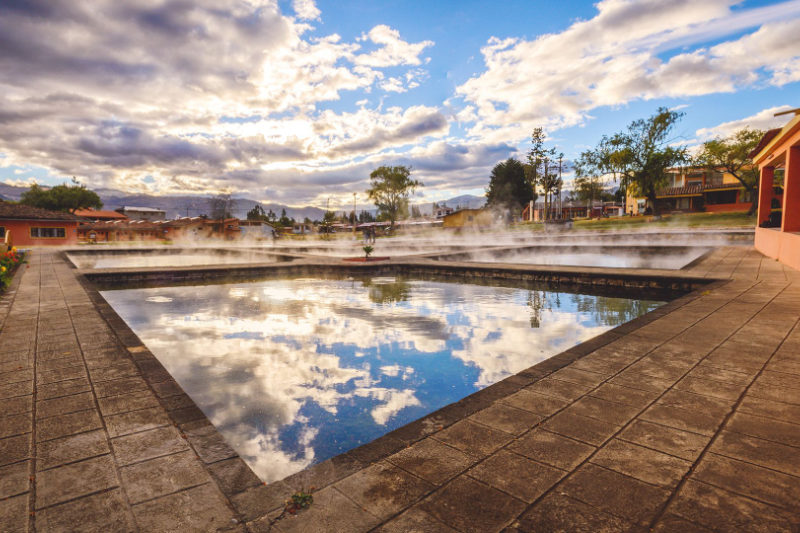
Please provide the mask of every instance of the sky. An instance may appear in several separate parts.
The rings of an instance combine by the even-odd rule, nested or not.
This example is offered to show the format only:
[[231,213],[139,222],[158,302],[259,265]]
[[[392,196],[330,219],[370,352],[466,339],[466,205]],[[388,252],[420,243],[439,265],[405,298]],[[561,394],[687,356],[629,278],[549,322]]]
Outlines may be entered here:
[[370,172],[381,165],[408,165],[424,186],[416,193],[415,202],[438,201],[462,194],[483,195],[493,165],[509,157],[525,158],[533,128],[544,127],[550,144],[573,160],[607,134],[612,134],[663,106],[686,113],[676,129],[676,142],[693,145],[747,126],[763,129],[781,126],[789,120],[774,113],[800,106],[800,1],[668,0],[537,1],[301,0],[3,0],[0,4],[0,182],[17,185],[62,183],[74,177],[90,188],[149,194],[231,194],[265,202],[337,208],[366,203]]

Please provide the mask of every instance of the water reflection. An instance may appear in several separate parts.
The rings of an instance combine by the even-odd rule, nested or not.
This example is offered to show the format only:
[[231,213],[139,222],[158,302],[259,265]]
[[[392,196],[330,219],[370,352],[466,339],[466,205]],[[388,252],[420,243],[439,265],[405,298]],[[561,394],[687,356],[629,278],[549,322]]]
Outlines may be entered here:
[[238,284],[106,291],[102,294],[155,354],[260,477],[267,482],[278,479],[371,440],[488,385],[658,306],[658,302],[631,300],[459,283],[374,278],[353,280],[294,279]]

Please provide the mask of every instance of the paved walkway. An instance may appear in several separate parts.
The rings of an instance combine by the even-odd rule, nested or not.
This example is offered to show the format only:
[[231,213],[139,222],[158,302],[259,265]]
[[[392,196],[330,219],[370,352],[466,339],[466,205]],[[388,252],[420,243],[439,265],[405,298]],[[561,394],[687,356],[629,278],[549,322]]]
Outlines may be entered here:
[[[9,531],[146,531],[230,529],[240,531],[593,531],[799,531],[800,522],[800,275],[746,247],[719,248],[691,270],[696,275],[731,278],[673,302],[650,316],[510,378],[428,418],[280,482],[262,486],[166,372],[119,319],[80,284],[73,271],[53,253],[39,252],[0,305],[0,525]],[[314,505],[295,516],[279,516],[284,500],[296,490],[315,486]]]

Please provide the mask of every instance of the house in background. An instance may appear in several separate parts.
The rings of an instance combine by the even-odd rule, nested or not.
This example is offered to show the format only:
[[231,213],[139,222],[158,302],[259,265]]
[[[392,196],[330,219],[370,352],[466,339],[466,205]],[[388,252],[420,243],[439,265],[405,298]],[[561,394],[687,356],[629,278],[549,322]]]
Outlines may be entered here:
[[8,231],[14,246],[67,245],[76,244],[78,240],[78,224],[85,219],[69,213],[53,211],[17,204],[0,201],[0,240],[5,239]]
[[102,221],[128,220],[127,216],[116,211],[107,211],[88,208],[90,209],[80,209],[75,211],[74,214],[81,217],[91,220],[95,222]]
[[445,216],[443,222],[442,226],[446,228],[450,227],[454,228],[471,227],[487,227],[492,226],[495,222],[495,216],[489,209],[462,209],[462,210],[454,212]]
[[[690,167],[668,169],[669,180],[667,186],[657,191],[656,198],[661,211],[666,212],[676,211],[681,212],[748,212],[752,205],[752,199],[742,184],[730,173],[718,171],[712,172],[705,168]],[[643,214],[646,208],[646,199],[628,194],[626,198],[625,213],[635,215]]]
[[166,212],[163,210],[147,207],[124,206],[115,210],[117,212],[124,215],[129,219],[134,220],[157,221],[166,219]]

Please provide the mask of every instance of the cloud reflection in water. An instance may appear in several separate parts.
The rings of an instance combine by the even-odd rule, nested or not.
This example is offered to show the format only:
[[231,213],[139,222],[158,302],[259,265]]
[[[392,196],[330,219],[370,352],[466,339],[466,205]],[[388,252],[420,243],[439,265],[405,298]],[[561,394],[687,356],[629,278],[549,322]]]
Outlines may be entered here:
[[375,278],[352,280],[309,279],[275,280],[236,284],[105,291],[104,296],[152,351],[263,481],[274,481],[371,440],[660,305],[653,302],[458,283]]

